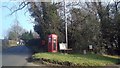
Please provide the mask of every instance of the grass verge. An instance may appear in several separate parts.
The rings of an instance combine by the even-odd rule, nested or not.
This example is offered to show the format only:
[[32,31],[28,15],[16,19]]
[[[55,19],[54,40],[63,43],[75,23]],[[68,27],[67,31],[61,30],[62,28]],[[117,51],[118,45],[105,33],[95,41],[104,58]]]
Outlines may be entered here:
[[54,53],[37,53],[33,55],[33,58],[40,59],[42,58],[51,60],[52,61],[66,62],[67,61],[75,64],[79,64],[81,66],[104,66],[113,65],[119,62],[120,60],[119,56],[118,58],[114,58],[106,56],[92,54],[88,54],[84,55],[80,54],[68,54]]

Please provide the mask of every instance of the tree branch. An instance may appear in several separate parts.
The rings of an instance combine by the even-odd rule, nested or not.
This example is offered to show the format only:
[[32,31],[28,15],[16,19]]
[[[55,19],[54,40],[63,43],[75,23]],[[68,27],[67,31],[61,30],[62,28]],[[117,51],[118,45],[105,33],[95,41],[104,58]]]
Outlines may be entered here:
[[5,6],[1,6],[8,9],[11,11],[12,11],[9,7]]
[[[30,2],[28,2],[25,4],[25,2],[23,2],[19,5],[19,8],[13,11],[10,15],[12,15],[13,13],[17,12],[17,11],[22,10],[23,8],[26,7]],[[24,4],[24,5],[23,4]],[[22,5],[23,5],[23,6]],[[22,6],[22,7],[21,7]]]

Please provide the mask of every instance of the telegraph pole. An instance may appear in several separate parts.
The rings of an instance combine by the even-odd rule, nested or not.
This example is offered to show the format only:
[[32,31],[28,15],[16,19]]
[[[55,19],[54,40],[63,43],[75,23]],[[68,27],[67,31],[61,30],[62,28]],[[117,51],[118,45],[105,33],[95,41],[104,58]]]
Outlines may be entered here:
[[64,18],[65,26],[65,30],[66,34],[65,32],[66,36],[66,47],[68,50],[68,42],[67,29],[67,24],[66,11],[65,12],[66,7],[65,0],[64,1]]

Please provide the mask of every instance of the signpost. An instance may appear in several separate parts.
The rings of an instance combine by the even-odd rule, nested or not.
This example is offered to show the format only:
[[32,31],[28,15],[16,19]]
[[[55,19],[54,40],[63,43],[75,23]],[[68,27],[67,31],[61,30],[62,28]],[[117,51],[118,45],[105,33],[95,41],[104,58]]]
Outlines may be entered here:
[[59,43],[60,50],[66,50],[67,48],[66,43]]

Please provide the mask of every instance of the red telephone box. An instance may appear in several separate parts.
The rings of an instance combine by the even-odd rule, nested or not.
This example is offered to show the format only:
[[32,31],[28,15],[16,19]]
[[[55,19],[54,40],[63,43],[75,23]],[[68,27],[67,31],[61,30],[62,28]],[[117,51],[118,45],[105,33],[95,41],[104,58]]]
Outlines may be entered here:
[[58,45],[57,44],[57,35],[53,34],[49,35],[48,36],[48,52],[57,52]]

